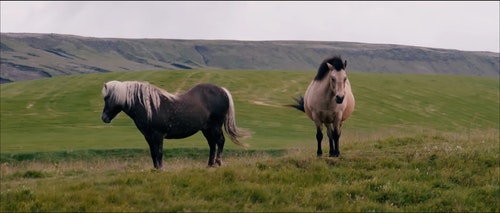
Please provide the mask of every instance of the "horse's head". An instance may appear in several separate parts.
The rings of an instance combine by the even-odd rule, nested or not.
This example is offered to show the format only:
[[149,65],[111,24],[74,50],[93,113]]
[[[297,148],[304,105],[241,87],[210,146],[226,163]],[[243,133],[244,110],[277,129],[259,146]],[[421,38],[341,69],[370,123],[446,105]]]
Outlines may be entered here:
[[117,86],[122,83],[118,81],[112,81],[105,83],[102,90],[102,93],[104,97],[104,106],[101,118],[105,123],[110,123],[113,118],[120,112],[122,111],[123,107],[123,102],[121,102],[116,93],[121,91],[116,91],[121,87]]
[[334,94],[336,103],[340,104],[343,102],[345,95],[345,90],[347,78],[346,70],[345,70],[347,65],[347,61],[342,62],[342,61],[339,56],[338,58],[334,58],[331,62],[326,62],[327,65],[329,70],[330,83],[330,87]]

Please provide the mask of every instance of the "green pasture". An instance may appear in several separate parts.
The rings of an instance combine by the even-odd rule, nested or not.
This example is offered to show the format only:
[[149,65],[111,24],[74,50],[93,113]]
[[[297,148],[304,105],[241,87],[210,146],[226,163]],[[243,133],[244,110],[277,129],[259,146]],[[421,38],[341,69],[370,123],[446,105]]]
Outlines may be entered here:
[[[245,141],[250,144],[252,149],[282,149],[300,146],[314,146],[315,130],[313,123],[302,113],[294,109],[281,106],[293,102],[292,98],[303,94],[314,74],[313,72],[257,71],[233,71],[213,70],[211,71],[174,71],[120,72],[104,74],[77,75],[12,83],[1,85],[1,153],[18,153],[48,151],[68,151],[90,149],[146,148],[147,144],[131,120],[124,114],[120,114],[109,126],[100,120],[103,103],[101,92],[103,83],[110,80],[131,80],[148,81],[163,88],[172,93],[180,93],[199,82],[210,82],[229,88],[235,101],[237,126],[250,130],[254,135]],[[347,143],[351,140],[364,140],[365,136],[376,134],[386,137],[395,132],[413,133],[434,130],[450,132],[466,132],[471,130],[488,128],[499,129],[499,79],[458,76],[426,75],[409,75],[349,73],[356,100],[356,108],[351,118],[345,122],[342,143]],[[200,133],[191,138],[165,141],[166,147],[204,148],[208,146]],[[227,148],[237,148],[230,141]]]
[[[499,96],[499,79],[446,75],[374,74],[352,72],[348,74],[356,100],[355,112],[344,124],[340,144],[341,158],[316,157],[315,127],[304,113],[282,105],[293,103],[292,98],[303,94],[315,73],[308,71],[271,71],[191,70],[187,71],[152,71],[78,75],[1,84],[1,117],[0,164],[1,168],[0,211],[17,212],[88,212],[136,212],[140,211],[183,212],[199,211],[260,212],[309,212],[313,211],[398,212],[499,212],[500,185]],[[103,105],[102,84],[110,80],[131,80],[148,81],[173,93],[183,92],[196,83],[209,82],[225,87],[232,92],[235,103],[237,125],[252,132],[252,137],[243,140],[251,146],[246,150],[227,140],[222,166],[214,169],[205,168],[208,157],[208,145],[200,133],[186,139],[164,140],[165,171],[154,171],[146,141],[125,114],[119,114],[111,124],[104,124],[100,118]],[[326,138],[323,143],[324,152],[328,152]]]

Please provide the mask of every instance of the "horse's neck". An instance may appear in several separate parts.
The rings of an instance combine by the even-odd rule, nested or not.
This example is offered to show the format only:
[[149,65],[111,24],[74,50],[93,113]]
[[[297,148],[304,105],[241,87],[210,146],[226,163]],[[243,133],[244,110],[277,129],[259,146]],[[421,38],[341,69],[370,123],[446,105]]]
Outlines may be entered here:
[[325,100],[333,100],[334,96],[334,94],[332,90],[331,89],[329,80],[326,78],[322,80],[317,82],[316,83],[316,92],[323,95]]
[[317,81],[313,80],[309,86],[304,97],[308,103],[309,107],[311,104],[313,105],[329,108],[333,107],[335,104],[334,95],[330,88],[330,84],[329,86],[328,80]]
[[175,96],[165,91],[158,91],[160,92],[149,93],[142,91],[140,93],[136,93],[133,102],[129,102],[127,106],[124,106],[123,111],[128,115],[135,120],[138,118],[143,118],[152,119],[154,112],[159,110],[161,104],[165,104],[169,105],[171,101],[175,100]]

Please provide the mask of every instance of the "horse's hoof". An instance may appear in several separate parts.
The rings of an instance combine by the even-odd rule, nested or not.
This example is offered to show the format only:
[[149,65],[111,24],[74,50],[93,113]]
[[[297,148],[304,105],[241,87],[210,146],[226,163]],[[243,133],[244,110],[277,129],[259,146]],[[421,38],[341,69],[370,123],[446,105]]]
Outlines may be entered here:
[[340,153],[332,153],[334,154],[330,154],[330,157],[340,157]]
[[149,170],[153,173],[158,173],[163,171],[163,169],[161,168],[156,168]]
[[216,168],[220,166],[220,165],[217,161],[216,163],[209,164],[208,163],[207,168]]

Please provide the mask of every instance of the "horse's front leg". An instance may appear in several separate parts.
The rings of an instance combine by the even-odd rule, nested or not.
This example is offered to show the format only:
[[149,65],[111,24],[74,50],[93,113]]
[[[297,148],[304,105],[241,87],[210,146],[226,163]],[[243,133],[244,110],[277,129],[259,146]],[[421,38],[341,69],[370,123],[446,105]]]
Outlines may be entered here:
[[163,146],[163,137],[161,134],[153,133],[152,134],[145,136],[145,138],[149,145],[151,155],[155,169],[162,169]]
[[325,126],[327,126],[327,133],[329,140],[329,148],[330,148],[329,152],[329,156],[332,157],[338,157],[338,151],[336,142],[334,147],[335,137],[335,131],[331,123]]
[[[341,134],[341,126],[340,121],[336,121],[333,126],[333,128],[330,128],[329,132],[331,132],[330,141],[330,157],[339,157],[340,155],[339,143],[339,139]],[[333,146],[332,139],[335,144]]]
[[317,157],[321,157],[322,155],[322,149],[321,144],[323,137],[322,129],[321,124],[318,126],[317,127],[317,131],[316,135],[317,143]]
[[340,155],[339,143],[340,133],[340,129],[334,128],[333,131],[333,140],[335,144],[334,147],[335,147],[333,151],[331,149],[330,153],[330,156],[333,157],[339,157]]

